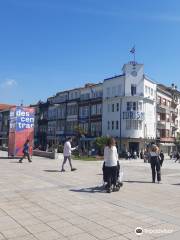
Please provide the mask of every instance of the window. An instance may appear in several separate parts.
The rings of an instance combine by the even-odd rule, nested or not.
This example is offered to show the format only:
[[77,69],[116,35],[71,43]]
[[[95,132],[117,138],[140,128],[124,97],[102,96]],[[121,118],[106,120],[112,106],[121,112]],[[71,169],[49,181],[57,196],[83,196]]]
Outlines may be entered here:
[[120,128],[119,127],[119,121],[116,121],[116,129]]
[[126,120],[126,129],[131,129],[131,120]]
[[131,94],[132,96],[136,95],[136,85],[135,84],[131,84]]
[[103,114],[102,113],[102,104],[97,104],[97,115]]
[[96,115],[96,105],[92,105],[91,108],[91,115]]
[[133,109],[135,112],[136,108],[136,102],[133,102]]
[[119,103],[117,103],[116,106],[116,110],[118,113],[119,109]]
[[167,106],[170,107],[170,101],[168,99],[167,104]]
[[106,89],[107,97],[110,97],[110,88],[108,88]]
[[138,121],[138,129],[141,130],[142,130],[142,121]]
[[127,102],[127,111],[131,111],[132,109],[132,102]]
[[157,98],[157,103],[160,104],[161,104],[161,97],[159,95]]
[[114,121],[112,121],[112,130],[114,130]]
[[163,98],[162,100],[162,104],[165,105],[166,105],[166,99]]
[[114,112],[114,104],[112,104],[112,112]]
[[170,122],[170,114],[166,114],[166,121],[169,122]]

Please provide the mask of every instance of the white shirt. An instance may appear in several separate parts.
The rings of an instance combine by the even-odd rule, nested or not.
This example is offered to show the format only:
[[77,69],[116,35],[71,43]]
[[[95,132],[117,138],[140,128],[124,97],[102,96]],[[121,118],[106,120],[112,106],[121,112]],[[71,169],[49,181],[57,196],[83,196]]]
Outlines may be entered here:
[[116,146],[112,146],[110,149],[107,145],[104,149],[104,156],[105,166],[109,167],[116,166],[117,166],[118,156],[117,150]]
[[71,148],[71,144],[70,141],[66,141],[64,145],[64,147],[63,152],[64,156],[71,156],[71,151],[77,149],[75,148]]

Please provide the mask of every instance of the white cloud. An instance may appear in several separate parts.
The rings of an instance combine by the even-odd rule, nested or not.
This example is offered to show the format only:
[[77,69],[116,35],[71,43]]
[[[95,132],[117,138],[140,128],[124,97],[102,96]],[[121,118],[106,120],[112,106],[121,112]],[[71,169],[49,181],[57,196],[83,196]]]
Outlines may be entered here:
[[14,79],[6,79],[5,81],[0,83],[0,87],[3,88],[11,88],[17,85],[17,81]]

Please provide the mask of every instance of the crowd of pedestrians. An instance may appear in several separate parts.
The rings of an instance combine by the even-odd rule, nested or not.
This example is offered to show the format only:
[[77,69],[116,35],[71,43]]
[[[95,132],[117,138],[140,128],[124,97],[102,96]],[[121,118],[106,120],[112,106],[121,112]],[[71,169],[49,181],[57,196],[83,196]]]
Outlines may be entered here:
[[[105,184],[105,188],[108,193],[114,191],[118,191],[122,185],[122,179],[120,182],[120,169],[121,167],[119,161],[117,149],[116,142],[114,138],[110,137],[108,140],[106,145],[104,149],[104,161],[102,171],[103,169],[103,179]],[[147,159],[151,166],[152,178],[152,183],[158,182],[159,184],[161,181],[161,168],[163,164],[164,160],[164,154],[162,150],[160,151],[159,147],[152,143],[144,153],[141,150],[140,154],[134,151],[132,155],[128,150],[127,155],[127,159],[130,159],[130,157],[136,158],[139,157],[142,159]],[[71,157],[72,151],[77,150],[78,146],[71,148],[72,138],[68,138],[64,145],[63,149],[63,153],[64,159],[61,168],[61,172],[65,172],[65,165],[68,160],[71,171],[78,170],[72,166],[72,159]],[[32,162],[30,155],[30,146],[28,138],[23,147],[23,156],[19,160],[20,163],[22,163],[23,159],[27,157],[29,162]],[[180,156],[178,151],[170,154],[171,159],[175,159],[175,162],[180,161]]]

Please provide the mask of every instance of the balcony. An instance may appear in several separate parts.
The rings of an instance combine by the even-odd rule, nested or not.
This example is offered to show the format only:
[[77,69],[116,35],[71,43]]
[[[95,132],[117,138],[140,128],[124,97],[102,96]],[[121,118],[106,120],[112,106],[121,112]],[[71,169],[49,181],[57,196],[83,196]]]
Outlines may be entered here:
[[175,137],[160,137],[160,141],[163,142],[175,142]]

